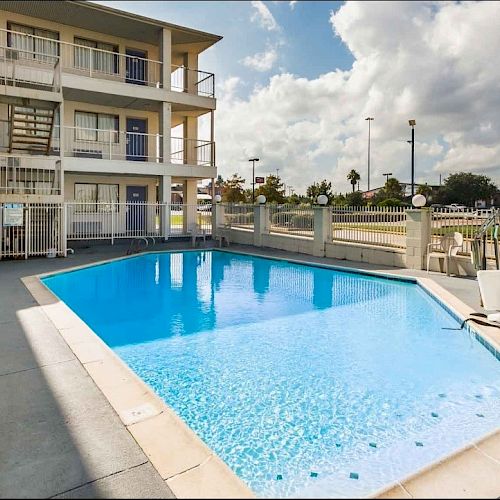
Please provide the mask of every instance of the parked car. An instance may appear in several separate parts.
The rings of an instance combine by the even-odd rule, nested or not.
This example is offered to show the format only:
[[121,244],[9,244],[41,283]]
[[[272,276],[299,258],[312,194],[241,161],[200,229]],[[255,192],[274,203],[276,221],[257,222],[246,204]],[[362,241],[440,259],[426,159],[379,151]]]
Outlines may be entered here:
[[451,210],[462,211],[468,210],[469,207],[466,206],[461,204],[453,203],[451,204],[445,206]]

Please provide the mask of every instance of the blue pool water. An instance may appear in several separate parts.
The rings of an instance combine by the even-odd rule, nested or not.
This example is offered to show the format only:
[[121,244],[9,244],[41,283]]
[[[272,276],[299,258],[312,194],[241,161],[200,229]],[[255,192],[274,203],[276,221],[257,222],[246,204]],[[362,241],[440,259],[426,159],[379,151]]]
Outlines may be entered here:
[[143,255],[43,279],[46,285],[75,311],[139,376],[143,378],[260,497],[356,497],[367,494],[410,473],[496,428],[500,420],[500,362],[465,331],[442,330],[460,324],[417,284],[216,251],[202,251]]

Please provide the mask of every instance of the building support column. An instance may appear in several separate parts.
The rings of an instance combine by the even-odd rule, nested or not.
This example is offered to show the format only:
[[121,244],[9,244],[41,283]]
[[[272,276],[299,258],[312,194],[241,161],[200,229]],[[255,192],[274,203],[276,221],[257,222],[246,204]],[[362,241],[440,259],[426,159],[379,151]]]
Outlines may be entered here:
[[171,216],[170,212],[171,196],[171,176],[165,175],[161,175],[159,182],[159,201],[161,205],[160,211],[161,211],[160,215],[161,235],[164,241],[166,241],[170,234],[170,230]]
[[160,52],[162,64],[162,69],[161,79],[162,87],[166,90],[171,90],[171,31],[165,28],[163,28],[160,34]]
[[197,223],[197,179],[190,179],[184,181],[183,190],[183,232],[186,233],[191,225]]
[[188,94],[197,95],[198,91],[197,87],[198,77],[198,54],[194,53],[184,53],[183,64],[185,68],[184,83],[185,90]]
[[197,165],[198,150],[197,146],[198,130],[198,119],[195,117],[186,116],[184,119],[183,128],[184,150],[184,163],[191,165]]
[[160,109],[160,132],[161,136],[160,143],[160,152],[162,159],[162,163],[171,163],[171,104],[167,102],[162,102]]
[[429,208],[424,208],[420,209],[412,209],[406,210],[406,267],[410,269],[425,269],[426,263],[427,246],[431,239],[431,221],[432,213]]

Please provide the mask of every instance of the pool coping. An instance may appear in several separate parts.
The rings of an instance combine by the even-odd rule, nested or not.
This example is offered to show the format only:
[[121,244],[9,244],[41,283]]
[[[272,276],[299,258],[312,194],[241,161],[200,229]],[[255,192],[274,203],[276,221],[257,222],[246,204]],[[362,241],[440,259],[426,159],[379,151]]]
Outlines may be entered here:
[[[150,254],[213,251],[257,257],[401,281],[416,283],[457,318],[464,319],[474,310],[431,279],[417,276],[401,276],[390,272],[374,271],[311,261],[299,259],[265,255],[244,251],[214,248],[210,249],[197,249],[150,251],[103,260],[93,263],[69,267],[56,272],[48,272],[20,278],[23,283],[68,345],[118,415],[122,423],[131,434],[176,497],[181,498],[255,498],[255,494],[147,384],[75,313],[41,282],[44,278]],[[498,473],[495,477],[496,497],[500,494],[500,429],[497,429],[399,480],[389,483],[366,498],[410,498],[416,483],[424,481],[442,466],[473,452],[477,452],[498,467]],[[492,327],[474,326],[472,330],[481,342],[500,359],[500,334]],[[465,480],[464,473],[453,474],[453,483],[457,487]],[[431,482],[434,489],[441,479],[433,478]],[[449,481],[449,471],[442,481]]]

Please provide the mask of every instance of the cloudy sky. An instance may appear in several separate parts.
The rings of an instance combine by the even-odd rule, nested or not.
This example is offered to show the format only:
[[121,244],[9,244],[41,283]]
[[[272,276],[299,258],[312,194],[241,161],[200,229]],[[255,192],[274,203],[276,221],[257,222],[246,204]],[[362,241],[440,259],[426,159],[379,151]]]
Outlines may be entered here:
[[371,187],[383,185],[383,172],[391,172],[401,181],[410,181],[410,118],[416,119],[416,181],[436,184],[450,172],[467,171],[487,174],[500,185],[500,2],[318,2],[314,1],[184,2],[141,2],[115,1],[102,3],[125,10],[223,35],[223,40],[200,56],[199,68],[215,73],[217,85],[216,137],[219,172],[225,177],[237,172],[251,182],[250,156],[261,157],[255,175],[279,172],[285,183],[301,193],[310,182],[328,178],[338,193],[351,189],[345,175],[353,168],[360,172],[362,190],[367,183],[367,116],[373,116],[372,128]]

